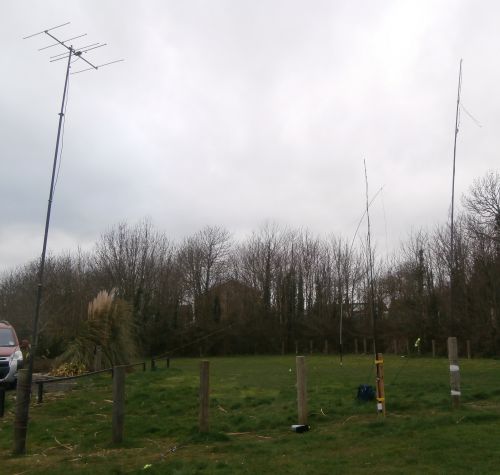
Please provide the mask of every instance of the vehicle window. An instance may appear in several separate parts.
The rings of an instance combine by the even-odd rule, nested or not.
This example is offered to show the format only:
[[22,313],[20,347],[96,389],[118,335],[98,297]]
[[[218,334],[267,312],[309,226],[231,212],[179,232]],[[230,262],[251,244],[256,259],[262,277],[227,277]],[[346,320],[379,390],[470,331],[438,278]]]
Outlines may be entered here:
[[11,329],[7,328],[2,328],[4,329],[0,329],[0,346],[16,346],[15,341],[14,335]]

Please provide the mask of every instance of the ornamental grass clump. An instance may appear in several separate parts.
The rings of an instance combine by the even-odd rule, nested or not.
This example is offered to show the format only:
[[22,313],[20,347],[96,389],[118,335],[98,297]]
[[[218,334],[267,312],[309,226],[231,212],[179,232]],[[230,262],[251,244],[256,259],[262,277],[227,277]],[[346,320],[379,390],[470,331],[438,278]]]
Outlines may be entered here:
[[67,363],[83,366],[88,370],[93,369],[96,352],[99,347],[102,354],[102,363],[104,367],[128,364],[136,353],[135,334],[131,306],[122,299],[116,297],[114,289],[110,292],[103,290],[89,303],[87,318],[79,334],[68,346],[66,350],[56,362],[60,365]]

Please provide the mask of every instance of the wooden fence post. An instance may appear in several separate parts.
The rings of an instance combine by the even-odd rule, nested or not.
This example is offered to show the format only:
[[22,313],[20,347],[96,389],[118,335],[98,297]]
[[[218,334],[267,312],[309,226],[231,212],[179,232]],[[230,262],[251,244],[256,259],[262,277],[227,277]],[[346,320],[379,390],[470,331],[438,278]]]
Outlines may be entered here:
[[354,347],[355,353],[357,356],[358,352],[358,340],[356,337],[354,340]]
[[435,358],[436,356],[436,344],[434,339],[431,341],[432,345],[432,357]]
[[37,403],[40,404],[43,402],[44,385],[43,382],[38,382],[37,385]]
[[115,366],[113,369],[113,397],[112,420],[112,442],[116,444],[123,442],[124,419],[125,415],[125,366]]
[[365,338],[363,338],[363,353],[366,354],[367,354],[367,339]]
[[470,340],[468,340],[466,341],[467,351],[467,358],[470,359],[471,359],[471,344]]
[[156,364],[155,359],[151,359],[151,371],[157,370],[156,369]]
[[96,346],[95,350],[94,359],[94,371],[100,371],[102,368],[102,347],[100,346]]
[[29,377],[27,368],[18,371],[16,395],[16,409],[14,425],[14,446],[13,453],[16,455],[21,455],[26,453],[26,441],[29,409],[31,389],[30,384]]
[[205,360],[200,362],[200,382],[199,397],[200,401],[199,418],[199,432],[209,432],[209,366],[210,362]]
[[456,337],[449,337],[447,341],[450,375],[450,383],[452,404],[454,408],[458,408],[460,405],[460,398],[461,394],[460,385],[460,372],[458,358],[458,346]]
[[306,425],[308,421],[307,396],[307,382],[306,377],[305,356],[297,356],[296,359],[297,383],[297,392],[298,414],[298,423],[302,425]]

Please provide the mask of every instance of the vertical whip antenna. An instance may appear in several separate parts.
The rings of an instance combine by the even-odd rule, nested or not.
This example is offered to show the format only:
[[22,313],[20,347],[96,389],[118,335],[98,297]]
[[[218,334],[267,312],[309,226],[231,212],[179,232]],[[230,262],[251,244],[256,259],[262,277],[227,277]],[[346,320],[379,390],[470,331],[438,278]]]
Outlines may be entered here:
[[378,352],[377,325],[377,310],[375,300],[374,282],[373,273],[373,259],[371,241],[371,227],[369,209],[368,179],[367,175],[366,160],[364,160],[365,183],[366,189],[366,204],[367,226],[367,230],[368,264],[369,268],[368,273],[370,294],[369,301],[372,317],[373,339],[373,350],[375,359],[376,375],[376,388],[377,412],[385,416],[386,412],[384,382],[383,359],[382,354]]
[[456,112],[455,122],[454,139],[453,161],[452,174],[452,186],[451,209],[450,234],[450,320],[452,333],[454,334],[455,330],[454,305],[454,279],[455,257],[454,226],[454,206],[455,184],[456,156],[457,137],[459,130],[460,102],[462,77],[462,59],[460,59],[458,85]]
[[368,265],[369,291],[370,297],[369,295],[370,310],[372,318],[373,332],[373,344],[374,354],[377,355],[377,341],[376,320],[375,297],[373,278],[373,260],[371,242],[371,225],[369,211],[370,202],[369,202],[367,170],[366,165],[366,160],[364,160],[365,183],[367,227],[367,236],[368,258]]
[[[345,265],[346,272],[348,272],[349,267],[351,263],[351,259],[354,247],[354,245],[358,232],[368,210],[365,209],[358,223],[349,248],[345,249],[349,251],[346,256]],[[340,287],[341,300],[340,305],[340,312],[339,335],[339,349],[340,365],[343,366],[343,299],[342,284]],[[383,185],[373,196],[368,205],[369,208],[377,197],[382,191],[385,185]],[[347,277],[346,282],[346,301],[348,301],[349,293],[349,277]]]

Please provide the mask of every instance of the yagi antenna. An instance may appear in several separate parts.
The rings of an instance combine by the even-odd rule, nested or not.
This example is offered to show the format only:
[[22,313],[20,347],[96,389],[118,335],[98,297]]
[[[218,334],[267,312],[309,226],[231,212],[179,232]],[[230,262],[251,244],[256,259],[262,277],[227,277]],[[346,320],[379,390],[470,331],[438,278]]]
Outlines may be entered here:
[[[86,52],[89,48],[94,47],[98,45],[104,46],[107,44],[96,43],[92,43],[94,44],[91,44],[75,48],[77,50],[81,50],[82,52]],[[62,57],[62,56],[67,57],[66,55],[70,53],[66,52],[63,52],[52,56],[51,55],[49,59],[51,60],[55,58]]]
[[[56,180],[56,172],[58,175],[58,163],[60,159],[59,146],[64,130],[63,126],[66,109],[69,80],[70,70],[72,62],[82,60],[89,67],[74,73],[83,72],[89,70],[96,70],[101,67],[123,61],[123,59],[112,61],[98,65],[83,56],[94,49],[106,46],[106,44],[97,43],[87,44],[78,48],[73,47],[69,42],[85,37],[86,33],[61,40],[53,34],[53,30],[69,25],[70,21],[24,37],[23,39],[27,39],[42,35],[50,37],[55,43],[39,48],[39,52],[56,47],[64,47],[64,52],[52,55],[48,61],[53,62],[67,58],[67,63],[62,101],[60,109],[56,143],[52,167],[52,172],[46,216],[45,227],[42,250],[37,279],[37,291],[35,309],[33,321],[32,349],[28,364],[28,368],[25,385],[19,387],[25,401],[29,402],[33,376],[34,360],[36,356],[38,343],[38,332],[39,320],[43,289],[45,263],[49,229],[51,212]],[[23,454],[26,450],[26,440],[29,410],[29,405],[19,404],[16,408],[16,426],[25,428],[16,441],[15,454]]]
[[[56,29],[69,25],[70,21],[27,36],[22,39],[28,39],[40,35],[46,35],[56,42],[55,43],[39,48],[38,51],[42,51],[59,46],[65,47],[66,51],[49,57],[49,62],[55,62],[64,59],[68,59],[68,74],[75,74],[91,70],[97,70],[102,67],[124,61],[124,59],[120,59],[97,65],[82,55],[95,49],[107,46],[107,43],[94,43],[76,48],[71,45],[68,45],[68,42],[87,36],[87,32],[64,40],[61,40],[55,36],[51,32]],[[86,63],[88,67],[80,70],[79,71],[69,72],[70,66],[73,63],[78,60],[81,60]],[[72,61],[72,57],[76,57],[76,61]]]
[[[87,35],[85,32],[84,34],[73,37],[66,40],[63,40],[61,43],[65,43],[69,41],[83,37]],[[54,44],[43,47],[38,49],[38,51],[41,51],[58,45],[59,43],[54,43]]]

